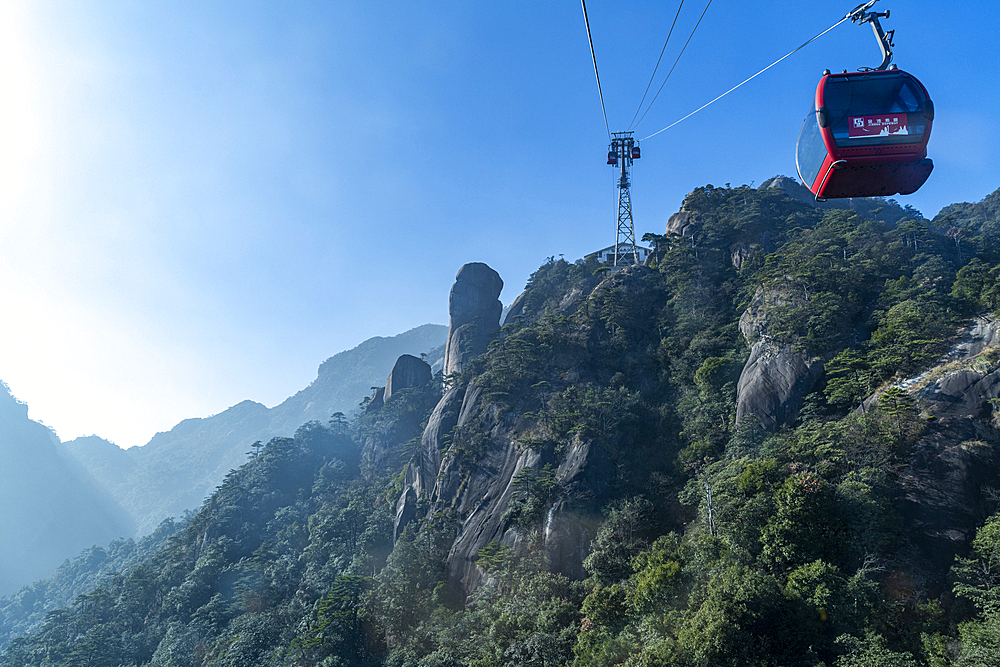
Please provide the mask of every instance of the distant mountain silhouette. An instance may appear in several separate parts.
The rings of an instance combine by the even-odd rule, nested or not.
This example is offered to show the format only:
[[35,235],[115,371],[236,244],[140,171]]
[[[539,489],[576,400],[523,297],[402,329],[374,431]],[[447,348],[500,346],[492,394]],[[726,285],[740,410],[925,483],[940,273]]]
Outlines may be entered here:
[[58,442],[51,430],[27,417],[28,406],[14,398],[5,384],[0,383],[0,508],[0,594],[7,594],[36,579],[49,575],[67,557],[96,543],[106,543],[113,539],[132,534],[134,523],[73,459],[64,457],[59,451]]
[[382,385],[399,355],[428,353],[427,362],[433,364],[442,356],[448,330],[447,326],[427,324],[392,337],[374,337],[349,350],[333,356],[320,365],[317,377],[310,385],[272,409],[248,399],[214,416],[184,420],[167,432],[157,433],[146,445],[125,450],[95,435],[64,443],[65,450],[87,470],[133,518],[138,536],[150,533],[165,517],[182,515],[186,510],[197,508],[205,497],[223,480],[228,471],[244,463],[255,440],[266,442],[276,436],[292,436],[299,426],[309,421],[327,422],[335,412],[352,413],[372,386]]

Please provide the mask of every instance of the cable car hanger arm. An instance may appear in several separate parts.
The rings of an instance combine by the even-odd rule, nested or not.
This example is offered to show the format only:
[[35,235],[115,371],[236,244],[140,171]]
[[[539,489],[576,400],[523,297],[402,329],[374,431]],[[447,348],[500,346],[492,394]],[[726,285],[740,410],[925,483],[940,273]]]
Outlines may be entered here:
[[877,0],[872,0],[860,5],[846,16],[854,23],[859,24],[870,23],[882,53],[883,59],[881,64],[875,70],[883,70],[887,69],[892,59],[892,53],[894,30],[885,33],[880,25],[879,18],[889,18],[890,14],[889,10],[883,13],[866,11],[872,7]]

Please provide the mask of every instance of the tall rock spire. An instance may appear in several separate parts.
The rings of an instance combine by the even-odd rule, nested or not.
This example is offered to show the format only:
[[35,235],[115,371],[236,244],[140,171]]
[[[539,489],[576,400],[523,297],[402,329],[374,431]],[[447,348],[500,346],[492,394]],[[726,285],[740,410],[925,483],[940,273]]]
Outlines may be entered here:
[[469,263],[462,266],[456,276],[456,281],[452,288],[449,301],[450,325],[443,370],[445,375],[462,370],[467,362],[487,349],[491,336],[499,330],[502,305],[498,298],[504,284],[498,273],[484,263]]

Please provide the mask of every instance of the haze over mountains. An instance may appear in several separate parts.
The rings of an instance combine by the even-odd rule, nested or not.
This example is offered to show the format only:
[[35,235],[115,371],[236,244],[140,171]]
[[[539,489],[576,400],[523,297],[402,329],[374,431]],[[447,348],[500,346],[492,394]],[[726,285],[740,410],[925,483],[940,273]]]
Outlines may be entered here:
[[56,436],[46,427],[27,418],[28,406],[14,398],[5,384],[0,383],[0,491],[0,576],[0,594],[5,594],[34,579],[49,575],[61,561],[96,543],[105,543],[119,536],[132,533],[135,525],[117,503],[97,486],[83,468],[59,454]]
[[312,420],[326,424],[334,412],[352,413],[373,385],[382,384],[399,355],[427,353],[428,363],[441,362],[448,327],[429,323],[393,337],[374,337],[321,363],[315,381],[272,409],[248,399],[214,416],[184,420],[168,432],[156,434],[147,445],[126,450],[95,435],[61,443],[50,429],[27,418],[28,405],[18,402],[3,385],[0,389],[0,450],[5,464],[0,468],[0,500],[4,509],[0,524],[0,596],[35,579],[50,575],[58,564],[95,544],[103,545],[116,538],[148,535],[164,519],[197,508],[229,471],[245,462],[255,440],[266,442],[276,436],[290,436],[303,424]]

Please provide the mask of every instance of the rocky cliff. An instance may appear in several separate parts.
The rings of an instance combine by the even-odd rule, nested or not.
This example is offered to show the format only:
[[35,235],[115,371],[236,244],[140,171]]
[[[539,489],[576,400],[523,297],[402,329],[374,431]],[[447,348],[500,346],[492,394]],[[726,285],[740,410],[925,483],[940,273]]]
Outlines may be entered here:
[[387,378],[383,398],[387,402],[394,394],[405,389],[416,388],[432,382],[431,366],[424,361],[411,355],[405,354],[398,358]]
[[[977,528],[989,513],[987,496],[1000,490],[1000,465],[994,445],[1000,440],[1000,340],[1000,325],[993,316],[978,317],[961,331],[949,353],[919,375],[899,382],[895,385],[905,389],[928,421],[927,431],[918,441],[902,473],[897,505],[900,516],[911,529],[911,538],[924,558],[926,575],[939,590],[946,585],[940,575],[957,554],[965,554]],[[878,404],[877,395],[871,403]]]
[[[423,431],[419,448],[406,466],[405,487],[396,506],[395,539],[410,525],[427,526],[434,516],[449,516],[455,521],[456,535],[447,555],[448,578],[456,590],[472,593],[488,576],[476,563],[481,550],[491,543],[501,544],[516,553],[540,547],[552,569],[577,580],[586,576],[582,564],[602,519],[601,506],[610,496],[614,478],[637,463],[616,460],[627,447],[617,432],[598,433],[582,427],[558,445],[544,420],[498,399],[489,374],[479,365],[470,379],[466,373],[442,394]],[[565,292],[551,302],[541,299],[521,300],[542,309],[554,304],[565,305],[556,312],[581,313],[609,298],[622,298],[626,293],[653,306],[662,298],[646,280],[654,276],[648,267],[634,266],[609,276],[605,280],[564,285]],[[607,336],[609,324],[597,320],[572,333],[579,348],[553,353],[531,369],[565,387],[593,380],[601,375],[586,347]],[[482,356],[488,366],[518,344],[513,333],[508,337],[501,336],[499,348]],[[519,305],[518,314],[528,321],[538,321],[542,313]],[[542,405],[554,397],[549,380],[534,385],[542,391]],[[529,501],[542,503],[527,511],[524,504]],[[466,365],[476,358],[466,356]]]
[[760,287],[757,291],[747,309],[740,318],[739,327],[750,348],[750,354],[739,377],[736,399],[736,422],[740,423],[752,415],[766,430],[794,422],[804,399],[813,389],[823,373],[823,360],[797,348],[793,343],[778,341],[768,320],[769,311],[789,305],[791,301],[802,298],[784,289]]
[[[867,252],[880,253],[876,239],[904,237],[892,229],[905,210],[889,202],[851,201],[830,221],[837,232],[861,224],[854,211],[889,215],[868,225],[869,248],[825,240],[823,248],[837,248],[818,273],[796,274],[811,261],[811,236],[827,210],[788,195],[794,184],[776,180],[758,189],[704,189],[693,193],[665,230],[669,239],[656,268],[639,266],[608,274],[586,264],[551,263],[538,272],[512,305],[496,343],[487,352],[484,336],[459,359],[453,355],[464,327],[488,310],[491,325],[499,308],[492,303],[501,281],[486,266],[475,269],[496,285],[487,291],[471,289],[461,271],[451,297],[448,367],[457,372],[436,405],[406,466],[403,491],[396,506],[395,537],[445,520],[455,533],[446,558],[449,581],[468,595],[490,578],[476,560],[492,542],[518,553],[541,549],[552,569],[577,579],[587,575],[583,565],[606,509],[628,486],[632,491],[670,488],[670,478],[650,464],[657,459],[697,470],[721,456],[740,426],[752,419],[769,431],[797,425],[806,396],[825,388],[824,366],[837,352],[870,336],[873,296],[841,276],[858,267]],[[920,553],[956,553],[982,516],[981,484],[994,473],[972,461],[993,446],[978,451],[972,441],[995,442],[987,426],[995,395],[994,376],[965,368],[922,385],[930,422],[898,488],[929,490],[925,495],[900,491],[897,511],[915,526],[926,526],[913,535]],[[600,406],[626,399],[632,391],[646,407],[621,410],[658,410],[664,417],[654,437],[621,423],[606,429],[584,427],[583,393]],[[994,325],[981,320],[956,345],[966,357],[984,360],[997,334]],[[744,278],[755,287],[747,306],[733,314],[723,296]],[[770,269],[769,279],[752,283],[765,255],[788,263],[788,269]],[[666,522],[691,520],[687,511],[666,501],[660,509]],[[788,220],[811,227],[795,232],[803,251],[789,243]],[[929,232],[918,251],[944,247]],[[956,530],[964,536],[944,552],[935,540],[953,539]],[[894,241],[892,253],[915,253],[919,248]],[[934,508],[931,498],[949,489],[952,496]],[[941,573],[944,560],[928,565],[926,572]],[[809,328],[814,319],[825,327],[819,335]],[[885,279],[875,279],[870,290],[883,289]],[[737,381],[726,369],[743,366]],[[729,325],[743,342],[727,339]],[[805,313],[809,322],[798,322],[791,313]],[[783,259],[778,249],[803,257]],[[644,442],[656,443],[656,450],[643,450]],[[837,274],[838,259],[848,268]]]

